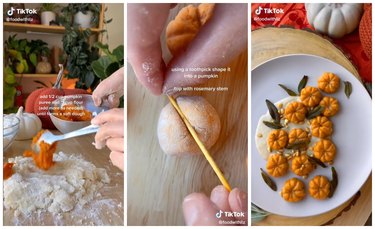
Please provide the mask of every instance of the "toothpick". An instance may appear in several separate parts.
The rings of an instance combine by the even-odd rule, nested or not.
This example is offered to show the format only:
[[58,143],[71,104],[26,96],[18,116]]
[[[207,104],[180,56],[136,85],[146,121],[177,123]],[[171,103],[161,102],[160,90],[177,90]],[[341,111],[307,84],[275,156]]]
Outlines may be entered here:
[[197,133],[181,110],[176,101],[172,96],[168,95],[167,95],[171,103],[178,113],[188,129],[190,133],[196,142],[203,153],[205,157],[211,166],[221,182],[226,189],[230,192],[231,188],[228,182],[219,168],[204,145],[199,138]]

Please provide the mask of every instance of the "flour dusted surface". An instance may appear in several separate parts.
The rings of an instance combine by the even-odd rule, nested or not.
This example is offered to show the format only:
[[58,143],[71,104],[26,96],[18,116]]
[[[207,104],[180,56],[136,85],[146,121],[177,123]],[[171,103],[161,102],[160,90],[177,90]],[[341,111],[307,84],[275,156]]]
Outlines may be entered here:
[[110,180],[104,168],[97,168],[91,163],[78,156],[72,155],[67,155],[62,152],[54,154],[55,165],[46,171],[37,168],[31,158],[19,157],[9,158],[8,162],[16,163],[13,168],[14,174],[8,179],[4,181],[4,208],[15,210],[15,215],[23,214],[27,215],[35,212],[39,213],[43,212],[60,213],[72,211],[75,208],[79,208],[90,202],[99,194],[98,191],[104,184],[108,184]]

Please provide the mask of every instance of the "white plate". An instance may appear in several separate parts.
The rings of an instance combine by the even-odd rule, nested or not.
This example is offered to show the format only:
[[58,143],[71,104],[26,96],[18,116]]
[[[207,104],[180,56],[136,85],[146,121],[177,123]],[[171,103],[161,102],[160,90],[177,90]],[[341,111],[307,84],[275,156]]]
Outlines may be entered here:
[[[259,66],[252,71],[252,97],[251,101],[252,147],[251,169],[252,175],[251,184],[252,202],[261,208],[272,213],[293,217],[303,217],[321,214],[340,206],[358,191],[367,179],[371,171],[371,133],[371,99],[367,92],[358,79],[343,67],[329,60],[320,57],[308,55],[288,55],[271,60]],[[290,203],[283,200],[279,193],[285,181],[290,178],[296,176],[291,172],[281,178],[274,178],[278,188],[276,192],[272,191],[263,181],[260,172],[260,168],[265,168],[266,161],[259,155],[255,145],[256,129],[259,118],[267,112],[266,99],[275,102],[288,96],[284,90],[277,85],[282,84],[295,91],[303,75],[309,75],[308,86],[317,86],[317,80],[323,72],[332,72],[338,75],[342,80],[351,82],[353,90],[349,100],[345,96],[343,82],[338,92],[331,95],[339,100],[341,111],[331,119],[334,127],[333,140],[337,148],[337,153],[334,165],[338,174],[338,186],[332,198],[320,201],[312,198],[308,193],[303,201],[296,203]],[[304,182],[307,189],[309,180],[316,175],[325,175],[331,179],[331,169],[318,167]]]

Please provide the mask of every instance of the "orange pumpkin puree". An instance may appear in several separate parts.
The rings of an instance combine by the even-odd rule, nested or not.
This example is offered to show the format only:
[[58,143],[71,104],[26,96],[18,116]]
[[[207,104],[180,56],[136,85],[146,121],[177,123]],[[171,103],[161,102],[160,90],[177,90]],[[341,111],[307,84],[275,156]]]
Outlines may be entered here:
[[15,163],[5,163],[3,166],[3,179],[5,180],[9,178],[13,175],[13,171],[12,168],[14,164]]
[[84,109],[81,107],[71,104],[67,105],[65,105],[60,108],[61,107],[54,107],[53,111],[53,115],[58,118],[63,120],[70,121],[90,121],[92,118],[92,113],[88,110]]
[[[53,154],[56,150],[57,146],[57,142],[56,142],[51,145],[43,141],[39,143],[40,151],[39,153],[31,150],[26,150],[23,155],[26,157],[32,157],[37,167],[38,167],[44,170],[47,170],[54,165],[53,158]],[[40,130],[37,135],[33,137],[32,143],[31,147],[34,148],[33,147],[38,141],[42,134],[43,134],[44,130]]]

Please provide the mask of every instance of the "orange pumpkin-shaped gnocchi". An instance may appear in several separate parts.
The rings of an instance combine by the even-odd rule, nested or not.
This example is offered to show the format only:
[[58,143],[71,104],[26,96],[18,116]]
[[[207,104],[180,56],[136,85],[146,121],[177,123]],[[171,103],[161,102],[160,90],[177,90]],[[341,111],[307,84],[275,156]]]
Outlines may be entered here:
[[213,16],[215,4],[205,4],[201,4],[197,7],[193,5],[189,5],[181,9],[177,15],[174,20],[169,23],[166,29],[166,40],[167,46],[173,56],[174,56],[183,51],[184,51],[189,44],[195,37],[198,33],[202,26]]
[[327,93],[333,93],[337,91],[339,89],[340,85],[340,78],[334,74],[329,72],[325,72],[318,80],[318,88],[323,91]]
[[288,143],[291,144],[297,143],[300,142],[308,142],[309,140],[308,133],[304,130],[300,128],[294,128],[289,132],[288,139]]
[[278,150],[282,149],[287,145],[288,139],[288,133],[284,130],[273,130],[270,134],[268,138],[268,146],[269,146],[271,150]]
[[314,87],[307,86],[301,90],[300,98],[302,103],[306,106],[310,107],[314,107],[317,105],[318,105],[322,98],[322,95],[318,89]]
[[313,149],[314,153],[314,157],[318,159],[323,162],[331,162],[334,160],[336,153],[336,148],[334,144],[331,140],[326,139],[322,139],[314,145]]
[[310,123],[311,125],[312,135],[319,138],[324,138],[328,137],[332,134],[333,130],[333,125],[332,123],[327,117],[323,116],[317,116],[316,118],[312,119]]
[[324,107],[323,115],[327,117],[334,116],[339,110],[339,104],[337,100],[336,99],[332,97],[328,97],[326,96],[321,100],[319,105],[323,107]]
[[284,114],[285,120],[286,118],[289,122],[296,123],[300,123],[304,121],[305,120],[305,116],[307,112],[307,110],[305,106],[301,103],[296,101],[288,104],[285,109]]
[[288,160],[281,154],[273,154],[269,156],[268,159],[266,167],[267,171],[271,176],[275,177],[279,177],[285,175],[288,171],[289,163],[288,165]]
[[319,175],[317,176],[315,176],[309,183],[309,193],[313,198],[321,200],[326,199],[329,195],[331,187],[330,183],[327,177]]
[[296,175],[301,176],[306,176],[314,169],[314,165],[310,162],[308,157],[306,154],[302,154],[302,155],[294,157],[292,161],[292,170]]
[[281,195],[283,199],[289,202],[298,202],[304,199],[305,195],[306,195],[305,191],[305,187],[304,183],[300,180],[296,178],[292,178],[288,180],[287,180],[284,185],[281,191]]

